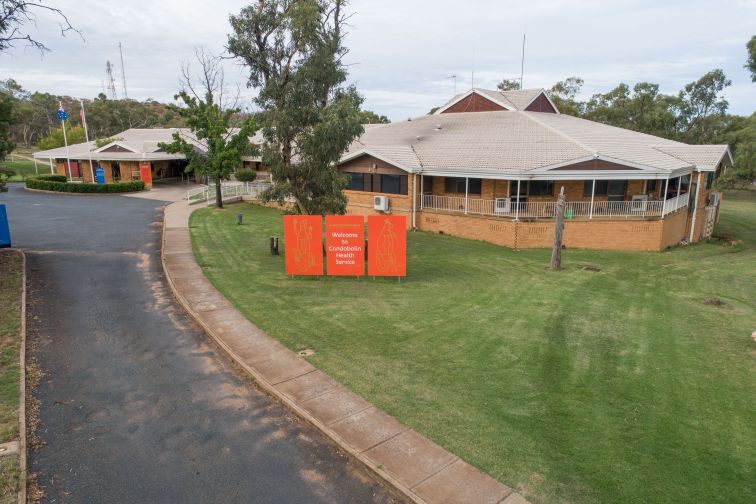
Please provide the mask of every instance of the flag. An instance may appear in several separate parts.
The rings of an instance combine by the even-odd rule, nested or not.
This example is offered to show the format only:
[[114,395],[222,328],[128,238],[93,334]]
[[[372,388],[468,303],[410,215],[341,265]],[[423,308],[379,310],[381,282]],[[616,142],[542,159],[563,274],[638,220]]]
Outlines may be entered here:
[[57,114],[58,119],[62,121],[62,122],[66,121],[67,117],[67,114],[64,109],[62,103],[62,101],[59,101],[59,108]]
[[83,100],[80,100],[80,115],[81,123],[86,132],[87,127],[85,115]]

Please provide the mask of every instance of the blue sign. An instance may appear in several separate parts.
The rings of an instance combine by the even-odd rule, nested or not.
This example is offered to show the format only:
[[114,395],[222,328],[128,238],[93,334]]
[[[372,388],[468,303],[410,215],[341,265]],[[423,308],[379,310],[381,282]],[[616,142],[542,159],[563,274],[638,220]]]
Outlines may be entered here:
[[57,113],[57,116],[59,120],[64,121],[67,119],[67,114],[64,110],[60,109]]
[[102,168],[98,166],[95,170],[95,180],[97,184],[105,184],[105,176],[103,168]]
[[7,248],[11,246],[11,241],[10,232],[7,215],[6,208],[4,204],[0,204],[0,248]]

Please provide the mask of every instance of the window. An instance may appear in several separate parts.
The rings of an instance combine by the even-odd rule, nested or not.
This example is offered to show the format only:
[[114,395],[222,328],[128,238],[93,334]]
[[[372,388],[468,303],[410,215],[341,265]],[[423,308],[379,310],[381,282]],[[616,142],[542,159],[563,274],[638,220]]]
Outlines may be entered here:
[[680,193],[682,194],[686,192],[688,192],[690,183],[690,174],[679,178],[680,189]]
[[706,175],[706,182],[705,189],[711,189],[713,186],[714,181],[716,177],[716,176],[715,172],[708,172]]
[[[595,180],[595,196],[605,196],[608,194],[608,190],[609,180]],[[591,180],[584,180],[584,196],[592,196],[593,181]]]
[[401,176],[397,175],[389,175],[382,174],[380,177],[380,192],[391,194],[401,194]]
[[460,177],[445,177],[445,192],[450,193],[463,193],[468,192],[469,194],[480,195],[482,192],[482,179],[476,178],[471,178],[467,179]]
[[116,161],[111,161],[110,166],[111,166],[111,170],[112,180],[116,181],[120,180],[120,166],[118,162]]
[[530,181],[529,186],[529,196],[552,196],[554,189],[554,181],[546,180],[542,181]]
[[365,174],[361,173],[347,173],[349,178],[348,183],[348,189],[358,191],[365,191]]
[[657,181],[658,180],[655,179],[651,180],[647,180],[646,183],[646,192],[651,192],[656,191],[657,187]]

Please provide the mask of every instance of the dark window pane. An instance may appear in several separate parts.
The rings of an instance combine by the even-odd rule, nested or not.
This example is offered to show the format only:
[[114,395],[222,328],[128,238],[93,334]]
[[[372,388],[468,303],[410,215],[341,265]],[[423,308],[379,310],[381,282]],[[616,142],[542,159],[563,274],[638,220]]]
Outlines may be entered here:
[[680,187],[680,192],[681,194],[687,192],[689,188],[690,182],[690,177],[691,176],[688,175],[684,176],[679,179]]
[[469,178],[468,194],[481,195],[482,191],[482,179],[474,178]]
[[364,174],[360,173],[348,173],[349,180],[348,189],[358,191],[364,191]]
[[531,181],[530,183],[529,194],[533,196],[549,196],[553,195],[554,182],[546,180],[547,181]]
[[465,182],[463,178],[453,177],[445,177],[445,191],[449,193],[463,193],[465,190]]
[[646,192],[655,191],[657,187],[657,181],[658,180],[655,179],[651,180],[647,180],[646,187]]
[[400,194],[405,195],[409,194],[408,193],[408,176],[400,176]]
[[397,175],[380,175],[380,192],[390,194],[400,194],[401,190],[401,177]]
[[[602,196],[607,195],[608,187],[608,180],[595,180],[595,196]],[[593,182],[592,180],[584,180],[584,196],[591,196],[592,192]]]

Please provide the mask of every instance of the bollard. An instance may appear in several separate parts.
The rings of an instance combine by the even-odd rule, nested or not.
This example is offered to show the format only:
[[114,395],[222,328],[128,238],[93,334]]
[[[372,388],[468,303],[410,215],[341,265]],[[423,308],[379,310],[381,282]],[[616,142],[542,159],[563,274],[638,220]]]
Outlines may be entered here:
[[236,216],[236,224],[241,226],[243,217],[242,213],[237,213]]
[[271,255],[279,255],[279,240],[278,236],[274,236],[276,235],[270,237],[270,251]]

